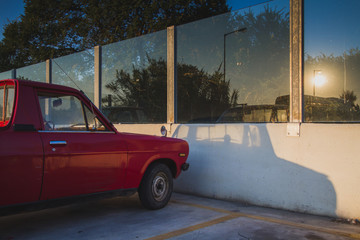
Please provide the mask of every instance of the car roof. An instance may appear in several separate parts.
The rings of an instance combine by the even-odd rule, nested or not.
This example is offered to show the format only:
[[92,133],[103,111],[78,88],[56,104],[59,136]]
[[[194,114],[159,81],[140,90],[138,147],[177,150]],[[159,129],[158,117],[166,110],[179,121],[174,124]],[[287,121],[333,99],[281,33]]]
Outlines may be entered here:
[[12,79],[3,79],[5,80],[0,80],[1,81],[11,81],[21,86],[28,86],[36,88],[43,88],[55,90],[66,91],[79,92],[81,92],[76,89],[69,87],[56,84],[48,83],[41,82],[28,80]]

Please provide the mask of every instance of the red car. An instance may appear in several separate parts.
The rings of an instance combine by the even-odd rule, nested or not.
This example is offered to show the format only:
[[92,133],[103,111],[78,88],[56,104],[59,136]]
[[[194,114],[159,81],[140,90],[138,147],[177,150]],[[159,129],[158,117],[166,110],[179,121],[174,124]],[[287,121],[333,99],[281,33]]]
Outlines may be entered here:
[[168,202],[171,196],[173,185],[173,178],[178,177],[182,170],[187,170],[189,166],[186,162],[189,151],[187,142],[179,139],[124,133],[119,133],[86,96],[79,91],[69,87],[30,81],[10,79],[0,81],[0,206],[6,206],[79,196],[108,193],[115,194],[125,194],[138,192],[140,200],[145,207],[151,209],[158,209],[164,207]]

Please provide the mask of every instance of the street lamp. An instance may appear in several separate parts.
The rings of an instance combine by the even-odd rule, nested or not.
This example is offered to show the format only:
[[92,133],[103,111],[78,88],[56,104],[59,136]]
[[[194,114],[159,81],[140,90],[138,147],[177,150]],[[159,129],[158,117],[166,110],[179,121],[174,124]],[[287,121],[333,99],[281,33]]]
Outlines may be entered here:
[[234,31],[227,33],[224,34],[224,60],[223,59],[224,65],[223,67],[224,71],[224,81],[226,81],[225,75],[226,73],[226,37],[231,34],[239,32],[244,32],[248,29],[246,28],[242,28],[238,29]]
[[321,70],[313,70],[313,96],[315,96],[315,92],[316,86],[320,86],[324,85],[326,81],[326,77],[323,75]]

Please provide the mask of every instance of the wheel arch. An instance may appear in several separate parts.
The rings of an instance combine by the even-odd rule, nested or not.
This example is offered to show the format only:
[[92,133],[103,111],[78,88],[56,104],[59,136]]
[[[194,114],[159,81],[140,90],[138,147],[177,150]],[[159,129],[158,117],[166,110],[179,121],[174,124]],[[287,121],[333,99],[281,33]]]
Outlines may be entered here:
[[162,158],[155,160],[150,163],[146,168],[146,172],[152,166],[156,164],[163,164],[169,167],[170,170],[172,174],[173,178],[175,178],[177,173],[177,168],[176,164],[172,159],[166,158]]
[[171,159],[163,158],[162,159],[158,159],[152,162],[148,165],[144,174],[141,181],[140,185],[138,189],[139,198],[143,206],[148,209],[153,210],[162,208],[166,206],[170,199],[172,194],[173,189],[174,167],[176,172],[176,165]]

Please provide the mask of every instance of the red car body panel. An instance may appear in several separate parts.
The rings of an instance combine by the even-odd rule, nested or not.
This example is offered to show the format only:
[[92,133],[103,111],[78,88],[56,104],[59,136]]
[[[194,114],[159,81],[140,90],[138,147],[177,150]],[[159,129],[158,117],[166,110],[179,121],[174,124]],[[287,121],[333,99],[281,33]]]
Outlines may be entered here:
[[[26,202],[31,202],[39,200],[41,189],[43,170],[43,160],[42,143],[39,134],[29,134],[25,132],[0,132],[0,139],[1,143],[0,148],[1,155],[0,160],[0,190],[1,188],[0,204],[3,205],[14,204]],[[20,151],[19,147],[19,141],[26,141],[27,143]]]
[[[126,162],[127,160],[127,154],[126,143],[119,135],[110,133],[105,133],[106,137],[98,136],[102,133],[57,133],[54,137],[54,134],[49,132],[41,132],[40,134],[44,144],[45,159],[43,193],[41,199],[43,200],[99,192],[123,188]],[[51,145],[55,141],[66,141],[67,145]]]
[[[6,84],[15,87],[15,97],[11,119],[0,121],[0,206],[32,202],[51,199],[118,190],[137,189],[148,166],[153,162],[160,161],[168,164],[173,173],[174,178],[178,177],[189,153],[189,148],[187,142],[183,140],[163,137],[158,137],[136,134],[119,133],[114,127],[87,98],[81,92],[68,87],[44,83],[12,79],[0,81],[0,88]],[[38,92],[54,93],[74,96],[90,109],[103,124],[107,131],[46,131],[38,96]]]
[[[186,142],[182,140],[171,138],[167,138],[166,137],[167,141],[163,141],[164,137],[158,137],[126,133],[121,134],[127,139],[128,151],[129,151],[128,158],[127,174],[126,179],[125,188],[133,188],[139,185],[142,177],[148,166],[154,161],[160,159],[172,159],[174,164],[176,164],[176,172],[174,172],[174,178],[178,177],[181,172],[181,166],[184,162],[184,157],[179,156],[180,151],[179,153],[178,149],[182,149],[181,153],[185,153],[187,157],[189,153],[189,148]],[[137,140],[141,137],[141,141]]]

